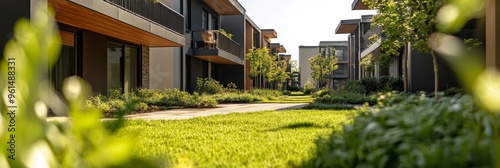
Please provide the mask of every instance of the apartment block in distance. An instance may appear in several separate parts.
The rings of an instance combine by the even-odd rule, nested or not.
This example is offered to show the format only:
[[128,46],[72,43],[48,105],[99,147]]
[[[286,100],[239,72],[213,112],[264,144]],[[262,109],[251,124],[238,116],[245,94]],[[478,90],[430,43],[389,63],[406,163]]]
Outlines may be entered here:
[[[334,54],[338,59],[338,69],[329,75],[326,75],[322,78],[329,80],[327,83],[329,88],[337,88],[343,85],[350,77],[350,67],[350,63],[349,56],[346,51],[348,50],[348,42],[344,41],[321,41],[318,46],[299,46],[299,60],[300,82],[300,87],[304,87],[304,85],[308,80],[312,82],[311,73],[312,72],[310,63],[309,63],[308,59],[317,55],[320,54],[323,56]],[[334,51],[336,53],[331,53]]]
[[55,20],[59,26],[59,32],[62,39],[62,50],[55,66],[50,72],[49,76],[55,88],[60,91],[64,79],[71,76],[80,76],[91,84],[94,94],[106,94],[109,89],[120,89],[125,93],[140,87],[149,87],[150,79],[149,69],[150,65],[150,48],[161,47],[181,47],[185,44],[184,29],[184,16],[177,11],[173,3],[168,4],[163,1],[156,3],[148,1],[124,0],[5,0],[0,2],[0,20],[2,20],[0,46],[3,49],[12,32],[14,24],[19,18],[32,18],[37,7],[41,4],[47,4],[53,7],[55,12]]

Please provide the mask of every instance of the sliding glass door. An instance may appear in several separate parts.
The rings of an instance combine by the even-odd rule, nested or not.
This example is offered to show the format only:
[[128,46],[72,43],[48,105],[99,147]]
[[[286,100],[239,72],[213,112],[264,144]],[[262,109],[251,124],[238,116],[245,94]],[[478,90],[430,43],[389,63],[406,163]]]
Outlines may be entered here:
[[136,46],[119,43],[113,42],[108,42],[107,45],[107,89],[120,89],[122,92],[127,93],[136,88],[137,88],[138,78],[137,68],[138,60],[138,47]]

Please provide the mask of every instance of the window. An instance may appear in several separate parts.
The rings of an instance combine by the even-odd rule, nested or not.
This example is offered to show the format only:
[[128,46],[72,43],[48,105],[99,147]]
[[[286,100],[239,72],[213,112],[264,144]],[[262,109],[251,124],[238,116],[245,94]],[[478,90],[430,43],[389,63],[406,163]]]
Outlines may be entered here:
[[260,33],[255,29],[253,31],[253,47],[258,48],[260,48],[260,39],[259,41],[260,37]]
[[57,61],[54,66],[54,67],[49,74],[51,80],[52,80],[54,88],[61,93],[64,79],[68,78],[68,77],[76,75],[77,69],[76,48],[75,33],[67,31],[61,30],[60,33],[62,42],[62,46],[60,54]]
[[346,60],[344,53],[344,50],[335,50],[335,56],[340,60]]
[[205,10],[203,10],[202,13],[202,30],[217,30],[218,28],[218,20],[216,16],[214,15],[213,15]]
[[107,47],[107,89],[122,89],[123,93],[127,93],[134,89],[138,87],[138,53],[138,47],[130,45],[112,42],[108,42]]

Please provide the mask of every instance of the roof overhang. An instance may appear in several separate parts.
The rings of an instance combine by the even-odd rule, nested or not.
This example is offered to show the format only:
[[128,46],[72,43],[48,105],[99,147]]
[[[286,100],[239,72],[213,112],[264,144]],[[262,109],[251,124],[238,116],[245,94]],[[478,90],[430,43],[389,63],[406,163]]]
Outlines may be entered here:
[[337,27],[335,33],[336,34],[346,34],[353,33],[356,29],[361,21],[361,19],[352,19],[350,20],[341,20],[341,21]]
[[277,37],[277,32],[273,29],[262,29],[261,32],[263,36],[269,39],[272,38],[277,38],[278,36]]
[[354,0],[353,4],[352,5],[352,10],[370,10],[369,7],[362,2],[364,0]]
[[202,1],[219,14],[222,15],[243,15],[245,12],[245,10],[241,4],[236,0],[204,0]]
[[287,52],[285,47],[284,46],[279,44],[280,43],[272,43],[271,45],[271,49],[276,49],[276,52],[279,53],[285,53]]
[[185,37],[170,30],[168,30],[148,21],[129,12],[101,0],[47,0],[54,8],[56,21],[67,25],[82,29],[88,30],[132,43],[139,44],[143,44],[152,47],[179,47],[184,45],[185,41]]

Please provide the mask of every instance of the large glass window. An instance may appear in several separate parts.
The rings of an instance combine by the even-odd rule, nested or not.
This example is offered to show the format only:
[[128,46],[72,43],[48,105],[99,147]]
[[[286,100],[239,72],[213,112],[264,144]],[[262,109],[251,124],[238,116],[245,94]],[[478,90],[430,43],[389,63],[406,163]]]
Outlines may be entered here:
[[217,30],[218,28],[218,20],[216,16],[204,10],[202,12],[202,30]]
[[122,45],[117,43],[109,42],[108,41],[107,48],[107,89],[122,89],[121,85],[122,81],[121,75],[122,65],[121,66],[123,52]]
[[57,62],[55,64],[49,75],[54,87],[57,91],[61,92],[62,90],[63,81],[68,77],[76,75],[77,64],[76,63],[76,48],[75,33],[61,30],[60,32],[62,44],[62,48]]
[[107,47],[107,89],[122,89],[123,93],[127,93],[134,89],[138,87],[138,70],[137,66],[138,62],[138,46],[127,45],[119,43],[112,42],[108,42]]

